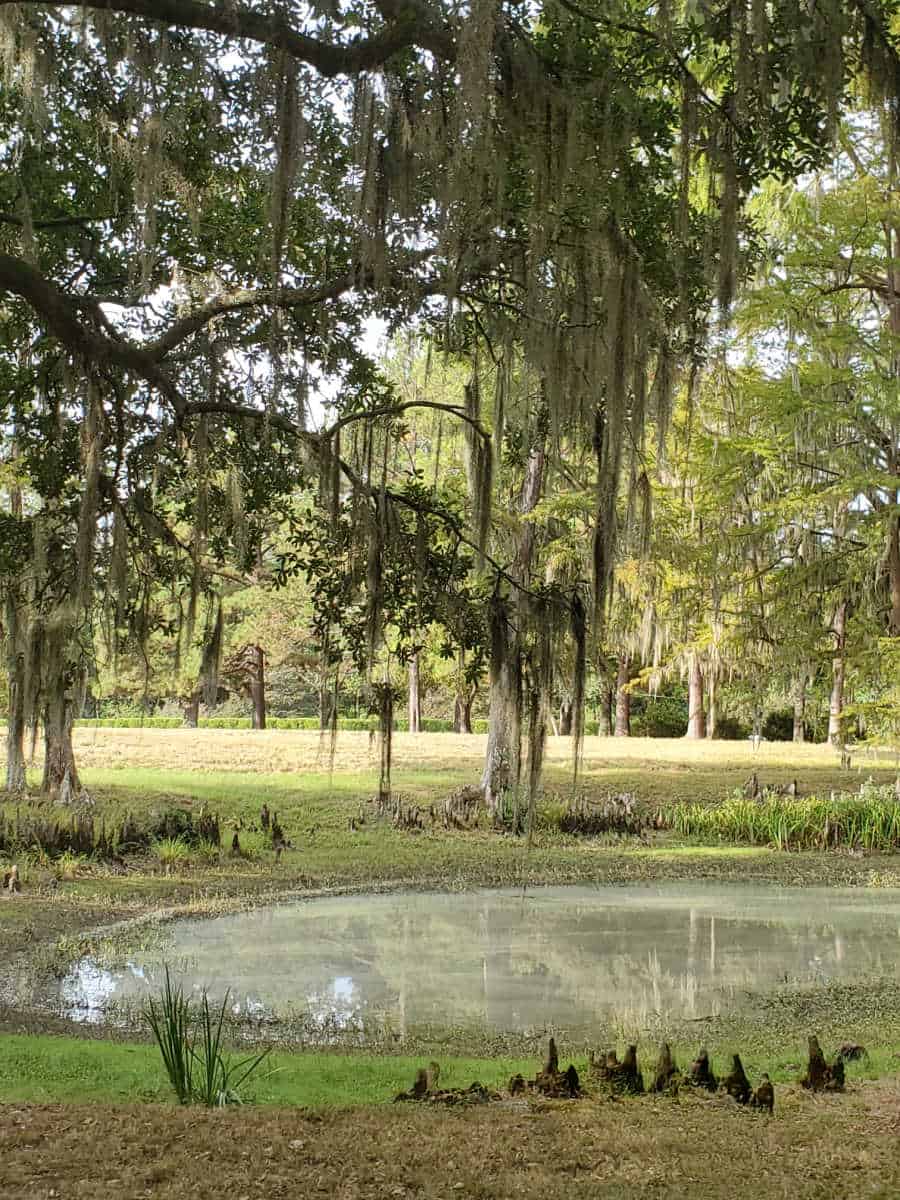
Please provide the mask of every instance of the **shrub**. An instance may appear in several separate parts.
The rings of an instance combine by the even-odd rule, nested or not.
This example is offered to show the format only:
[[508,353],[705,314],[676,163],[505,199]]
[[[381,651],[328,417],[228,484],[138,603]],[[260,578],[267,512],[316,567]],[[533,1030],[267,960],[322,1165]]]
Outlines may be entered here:
[[657,696],[635,697],[632,702],[631,728],[633,736],[660,737],[682,737],[687,727],[688,717],[687,701],[683,695],[666,695],[662,694]]
[[748,726],[736,718],[728,716],[718,717],[716,724],[716,738],[720,740],[745,740],[750,736],[751,730]]
[[793,737],[793,723],[794,719],[792,709],[783,709],[768,712],[760,732],[767,741],[791,741]]

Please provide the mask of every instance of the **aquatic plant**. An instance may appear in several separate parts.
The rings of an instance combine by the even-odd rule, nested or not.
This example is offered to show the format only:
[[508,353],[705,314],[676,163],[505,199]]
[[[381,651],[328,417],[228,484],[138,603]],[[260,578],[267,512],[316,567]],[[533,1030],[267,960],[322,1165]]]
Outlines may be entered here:
[[69,851],[65,851],[55,862],[55,875],[58,880],[70,882],[75,880],[86,862],[86,856]]
[[780,849],[831,849],[839,847],[888,852],[900,848],[900,804],[893,788],[867,784],[856,794],[832,794],[829,798],[768,795],[753,800],[736,794],[718,805],[686,803],[668,807],[664,812],[666,825],[684,836],[770,846]]
[[194,1097],[193,1075],[195,1059],[193,1048],[193,1038],[190,1027],[190,1007],[182,988],[173,984],[166,966],[164,987],[158,1000],[150,997],[143,1009],[142,1015],[158,1045],[169,1080],[180,1104],[190,1104]]
[[204,992],[198,1012],[195,1016],[181,986],[173,983],[167,966],[164,986],[158,999],[149,998],[141,1013],[160,1050],[170,1083],[181,1104],[199,1103],[209,1108],[243,1102],[239,1090],[253,1075],[268,1055],[269,1050],[234,1061],[223,1053],[223,1033],[230,992],[226,992],[220,1007],[214,1010]]
[[173,866],[185,863],[190,856],[190,849],[186,842],[179,837],[158,839],[152,846],[152,851],[155,856],[168,872]]

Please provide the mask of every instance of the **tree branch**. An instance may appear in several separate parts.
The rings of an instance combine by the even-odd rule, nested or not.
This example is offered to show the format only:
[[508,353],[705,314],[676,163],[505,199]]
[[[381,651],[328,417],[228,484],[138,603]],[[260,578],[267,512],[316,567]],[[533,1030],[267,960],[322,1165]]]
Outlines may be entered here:
[[[36,230],[41,230],[59,228],[82,227],[95,223],[110,220],[111,216],[62,216],[60,217],[34,220],[30,223],[32,228]],[[26,223],[23,219],[12,214],[0,212],[0,224],[11,225],[18,228],[24,228]],[[7,0],[0,0],[1,4]]]
[[222,315],[264,305],[287,308],[309,306],[337,297],[353,288],[357,281],[352,272],[347,272],[319,286],[306,289],[285,288],[245,289],[232,293],[215,296],[192,312],[179,319],[161,336],[147,344],[146,351],[155,359],[163,358],[216,317]]
[[[79,305],[45,277],[33,266],[22,259],[0,252],[0,293],[9,292],[25,300],[42,319],[50,332],[75,355],[101,368],[110,365],[120,366],[142,378],[171,402],[178,412],[183,409],[184,404],[173,382],[146,349],[126,340],[104,334],[80,319]],[[99,306],[92,306],[93,315],[99,325],[105,322]]]
[[415,400],[373,409],[363,409],[347,414],[334,423],[330,428],[322,431],[322,437],[328,439],[332,437],[344,427],[356,421],[396,415],[411,409],[420,408],[436,410],[453,416],[469,424],[480,437],[487,440],[490,436],[480,421],[470,415],[460,406],[425,400]]
[[[282,17],[238,5],[224,4],[214,7],[199,0],[72,0],[70,7],[89,8],[132,15],[165,25],[201,29],[227,38],[251,41],[279,50],[313,67],[324,76],[351,75],[380,67],[396,53],[414,46],[427,50],[441,60],[455,60],[456,46],[448,29],[437,25],[425,6],[417,0],[405,0],[402,5],[383,1],[379,8],[387,20],[385,29],[376,34],[344,43],[326,42],[297,31]],[[0,0],[0,5],[8,6],[17,0]]]

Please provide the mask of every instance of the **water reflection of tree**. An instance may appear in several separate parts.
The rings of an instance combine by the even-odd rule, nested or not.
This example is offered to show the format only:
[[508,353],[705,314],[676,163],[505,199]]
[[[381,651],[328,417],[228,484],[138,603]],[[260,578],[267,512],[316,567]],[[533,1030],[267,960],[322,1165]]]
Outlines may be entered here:
[[742,990],[765,990],[786,976],[798,980],[834,975],[895,974],[896,917],[891,913],[850,906],[834,915],[797,902],[777,920],[771,916],[771,905],[743,903],[731,893],[730,904],[687,904],[675,893],[643,906],[626,894],[616,906],[599,907],[600,894],[563,905],[560,891],[525,897],[493,894],[340,898],[183,926],[177,933],[177,951],[198,960],[194,979],[218,996],[230,987],[235,995],[282,1010],[310,1011],[321,1018],[344,1023],[387,1014],[403,1033],[411,1024],[486,1024],[502,1029],[540,1027],[549,1022],[572,1027],[605,1023],[613,1013],[640,1021],[655,1013],[689,1016],[707,1015]]

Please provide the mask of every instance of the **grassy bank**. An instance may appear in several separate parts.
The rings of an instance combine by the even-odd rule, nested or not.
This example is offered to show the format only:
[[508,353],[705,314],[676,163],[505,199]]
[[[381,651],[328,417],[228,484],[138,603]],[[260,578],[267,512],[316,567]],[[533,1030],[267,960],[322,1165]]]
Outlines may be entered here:
[[[157,1048],[151,1044],[127,1043],[43,1035],[0,1035],[0,1075],[4,1080],[4,1099],[8,1102],[51,1103],[92,1103],[175,1102]],[[271,1053],[241,1097],[260,1104],[339,1108],[386,1104],[411,1085],[417,1069],[429,1062],[429,1056],[349,1053]],[[528,1079],[534,1076],[540,1065],[537,1057],[513,1056],[473,1057],[443,1054],[431,1047],[441,1068],[441,1086],[464,1087],[476,1080],[492,1088],[504,1090],[511,1076],[520,1072]],[[769,1057],[750,1043],[741,1043],[742,1059],[752,1080],[766,1071],[776,1083],[795,1084],[805,1061],[805,1042],[783,1045]],[[897,1075],[897,1045],[873,1046],[864,1060],[846,1066],[850,1082]],[[649,1081],[659,1048],[647,1040],[639,1045],[639,1057],[645,1076]],[[728,1049],[712,1041],[713,1067],[725,1075],[730,1065]],[[686,1068],[698,1051],[698,1044],[673,1044],[676,1061]],[[587,1079],[587,1053],[583,1050],[568,1055],[563,1045],[560,1059],[574,1062],[582,1078]]]
[[[175,1102],[157,1048],[149,1044],[120,1043],[33,1035],[0,1035],[0,1076],[5,1080],[4,1099],[10,1102],[65,1103],[124,1103],[140,1101]],[[346,1107],[386,1103],[411,1084],[417,1068],[424,1065],[421,1058],[356,1054],[271,1054],[242,1096],[262,1104],[316,1107]],[[535,1072],[534,1060],[457,1058],[441,1059],[442,1082],[450,1086],[466,1086],[476,1078],[491,1086],[504,1086],[514,1072]]]

